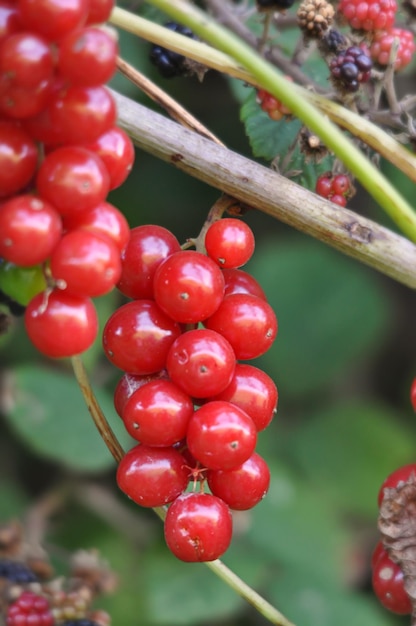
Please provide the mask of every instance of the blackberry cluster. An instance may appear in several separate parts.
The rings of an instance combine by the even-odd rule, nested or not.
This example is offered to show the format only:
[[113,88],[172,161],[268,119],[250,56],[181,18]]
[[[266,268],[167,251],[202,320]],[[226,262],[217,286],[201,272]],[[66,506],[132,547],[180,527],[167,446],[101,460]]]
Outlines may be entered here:
[[[150,61],[156,66],[160,73],[165,78],[171,78],[183,75],[187,73],[186,61],[186,57],[161,46],[156,44],[152,46],[150,54]],[[170,30],[179,34],[195,39],[195,36],[191,30],[187,27],[172,21],[168,21],[164,26]]]
[[257,10],[262,11],[267,11],[271,10],[278,11],[284,10],[290,8],[294,4],[294,0],[256,0]]
[[338,54],[344,51],[348,48],[348,41],[346,37],[339,31],[333,28],[331,28],[322,38],[319,45],[324,54]]
[[23,584],[28,583],[37,582],[38,578],[30,568],[25,563],[9,559],[0,559],[0,578],[4,578],[11,582]]
[[368,81],[370,77],[370,73],[372,66],[372,62],[369,56],[358,46],[351,46],[346,50],[337,55],[329,64],[332,79],[336,86],[344,89],[350,92],[354,92],[358,91],[360,84]]
[[75,619],[71,620],[67,620],[62,623],[62,626],[98,626],[97,622],[95,622],[89,619]]

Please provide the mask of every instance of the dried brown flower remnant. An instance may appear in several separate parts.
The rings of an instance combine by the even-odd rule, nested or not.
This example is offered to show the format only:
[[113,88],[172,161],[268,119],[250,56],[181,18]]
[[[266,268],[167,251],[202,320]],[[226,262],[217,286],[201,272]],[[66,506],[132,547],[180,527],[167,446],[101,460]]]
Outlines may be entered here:
[[304,0],[300,5],[297,12],[298,24],[306,37],[311,38],[320,38],[328,29],[331,26],[335,12],[333,6],[325,0]]
[[412,474],[406,482],[402,482],[395,488],[385,488],[378,521],[378,526],[382,536],[383,544],[391,559],[400,566],[403,572],[404,580],[404,587],[412,602],[412,626],[416,626],[416,475]]

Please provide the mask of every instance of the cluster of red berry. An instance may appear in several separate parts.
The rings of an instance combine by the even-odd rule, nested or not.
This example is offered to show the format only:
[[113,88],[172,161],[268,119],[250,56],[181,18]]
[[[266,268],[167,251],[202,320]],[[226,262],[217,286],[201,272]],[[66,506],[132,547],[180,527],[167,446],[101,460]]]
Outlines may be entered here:
[[335,175],[331,172],[327,172],[318,177],[315,188],[315,192],[319,195],[330,200],[334,203],[340,206],[345,207],[349,198],[353,195],[354,191],[350,178],[345,174],[339,174]]
[[105,202],[108,192],[123,183],[132,166],[134,151],[131,140],[124,131],[116,126],[116,105],[111,93],[104,85],[115,72],[118,46],[114,33],[98,25],[108,18],[113,6],[112,0],[74,0],[66,6],[56,0],[19,0],[15,2],[0,1],[0,257],[12,264],[25,268],[42,264],[49,288],[30,300],[24,316],[29,337],[41,352],[54,357],[68,356],[84,351],[92,343],[98,331],[97,316],[91,298],[108,292],[117,282],[121,273],[120,253],[128,241],[129,230],[124,216],[113,206]]
[[[268,489],[270,476],[267,464],[255,451],[257,433],[268,426],[276,410],[278,395],[276,387],[268,375],[256,367],[235,361],[256,358],[269,349],[277,333],[276,317],[257,281],[239,267],[246,263],[254,251],[254,237],[250,228],[238,218],[224,218],[211,223],[203,240],[206,253],[195,250],[181,250],[179,243],[171,232],[157,225],[144,225],[132,229],[130,240],[122,257],[122,275],[118,286],[123,293],[133,299],[116,310],[107,322],[103,332],[104,350],[110,361],[125,373],[117,386],[114,397],[115,407],[131,436],[139,442],[122,459],[116,472],[119,488],[142,507],[159,507],[170,503],[165,522],[166,541],[173,554],[185,561],[209,561],[217,558],[226,551],[231,540],[232,524],[230,509],[243,510],[253,507],[263,498]],[[205,484],[209,485],[210,493],[203,492]],[[185,491],[191,482],[194,491]]]
[[[279,100],[266,91],[267,90],[259,89],[257,91],[257,100],[262,110],[266,112],[271,119],[275,121],[278,121],[284,117],[290,115],[291,111]],[[287,80],[293,81],[292,77],[286,76]]]

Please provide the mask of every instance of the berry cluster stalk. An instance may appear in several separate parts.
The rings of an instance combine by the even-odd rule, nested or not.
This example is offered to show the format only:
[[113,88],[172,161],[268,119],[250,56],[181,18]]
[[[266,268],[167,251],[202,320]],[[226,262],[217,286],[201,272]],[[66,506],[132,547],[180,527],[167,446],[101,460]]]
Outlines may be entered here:
[[[204,12],[184,0],[149,0],[149,3],[164,11],[174,19],[184,23],[203,39],[229,55],[243,67],[254,78],[256,83],[280,100],[312,131],[318,135],[321,139],[350,170],[392,219],[409,238],[416,242],[416,214],[402,196],[341,131],[330,121],[322,117],[321,113],[307,100],[299,96],[299,90],[288,81],[267,61],[232,33],[217,23]],[[131,21],[134,16],[127,12],[116,9],[112,15],[111,21],[116,25],[133,31]]]

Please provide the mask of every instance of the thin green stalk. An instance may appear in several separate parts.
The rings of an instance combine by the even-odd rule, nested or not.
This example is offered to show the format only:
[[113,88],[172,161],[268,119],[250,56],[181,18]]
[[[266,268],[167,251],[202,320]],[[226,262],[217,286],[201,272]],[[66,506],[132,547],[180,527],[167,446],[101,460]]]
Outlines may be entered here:
[[393,187],[381,173],[343,133],[319,111],[307,101],[300,98],[298,90],[277,71],[275,67],[232,33],[217,23],[204,12],[185,0],[148,0],[149,4],[156,6],[173,18],[189,26],[203,39],[222,51],[228,54],[254,76],[260,85],[280,100],[312,131],[327,145],[355,176],[405,234],[416,242],[416,214],[399,192]]

